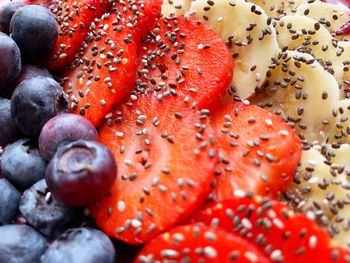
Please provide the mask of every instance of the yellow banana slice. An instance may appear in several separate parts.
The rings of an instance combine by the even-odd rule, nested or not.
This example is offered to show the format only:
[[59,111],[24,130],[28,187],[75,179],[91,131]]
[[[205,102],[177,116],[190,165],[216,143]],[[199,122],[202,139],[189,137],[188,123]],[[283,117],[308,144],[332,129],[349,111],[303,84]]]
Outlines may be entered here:
[[[332,158],[332,162],[337,164],[339,165],[343,165],[344,167],[348,172],[346,172],[350,174],[350,157],[349,159],[350,153],[350,145],[348,144],[343,144],[337,149],[333,149],[334,154]],[[350,105],[350,103],[347,104]],[[350,189],[349,190],[350,192]]]
[[316,2],[303,4],[298,7],[295,14],[304,15],[318,21],[321,24],[330,32],[337,29],[346,22],[349,18],[348,14],[344,10],[340,5],[336,5],[319,1],[314,1]]
[[343,52],[341,57],[340,58],[340,59],[343,64],[343,71],[344,73],[342,78],[342,82],[340,83],[341,93],[341,98],[350,98],[350,42],[348,41],[339,41],[338,44],[339,47],[343,48]]
[[272,63],[271,59],[278,53],[279,49],[276,37],[276,32],[272,24],[272,19],[267,16],[263,9],[256,5],[242,0],[215,0],[214,5],[208,4],[208,0],[197,0],[192,2],[189,12],[197,18],[205,20],[209,26],[215,29],[216,31],[228,45],[235,59],[235,65],[234,76],[232,84],[232,89],[236,94],[242,98],[246,98],[253,94],[256,88],[261,86],[265,79],[268,68]]
[[[349,179],[350,171],[350,144],[343,144],[339,148],[334,150],[334,156],[332,159],[333,167],[337,168],[338,173],[341,172],[342,176],[338,176],[341,180],[341,187],[337,187],[342,193],[337,194],[343,198],[336,201],[338,202],[337,207],[338,214],[333,217],[330,223],[331,228],[331,232],[335,232],[335,239],[341,245],[345,246],[350,244],[350,183]],[[350,103],[347,104],[350,105]]]
[[314,219],[322,226],[326,228],[334,236],[334,240],[345,247],[350,240],[350,229],[348,224],[350,219],[349,190],[350,184],[347,178],[348,171],[345,170],[343,162],[348,165],[349,161],[344,159],[344,155],[350,156],[350,148],[348,145],[345,149],[340,148],[336,154],[338,160],[332,159],[338,163],[328,161],[323,157],[319,151],[313,148],[303,151],[301,163],[297,173],[296,186],[287,194],[288,198],[294,198],[295,205],[301,210]]
[[306,3],[309,1],[305,0],[253,0],[249,2],[252,2],[256,4],[257,4],[263,8],[268,15],[272,17],[277,18],[284,15],[292,13],[296,13],[297,7],[304,3]]
[[310,53],[317,59],[324,68],[334,76],[339,83],[341,83],[343,75],[343,66],[342,61],[338,58],[343,54],[343,49],[339,47],[337,42],[327,30],[327,29],[314,19],[301,15],[289,15],[284,17],[277,23],[276,28],[278,35],[278,42],[281,47],[286,47],[290,50],[296,50],[305,53]]
[[251,102],[274,111],[281,116],[292,126],[294,126],[300,137],[310,141],[318,140],[323,142],[326,138],[325,132],[329,131],[330,122],[334,120],[332,113],[338,102],[339,98],[339,90],[337,82],[331,74],[325,71],[323,67],[312,56],[308,54],[295,51],[285,51],[280,53],[272,69],[268,73],[269,77],[264,84],[261,90],[256,93]]
[[345,99],[340,101],[333,111],[333,115],[335,120],[335,122],[332,126],[332,128],[329,132],[329,142],[337,145],[341,145],[345,143],[350,143],[350,101],[349,99]]

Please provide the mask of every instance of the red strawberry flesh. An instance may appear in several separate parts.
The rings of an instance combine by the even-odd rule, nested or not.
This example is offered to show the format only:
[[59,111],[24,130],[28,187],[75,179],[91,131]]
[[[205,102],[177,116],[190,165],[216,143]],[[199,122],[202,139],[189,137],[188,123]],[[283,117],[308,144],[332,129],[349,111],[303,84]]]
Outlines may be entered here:
[[143,243],[150,240],[182,220],[186,219],[198,206],[202,204],[210,189],[210,182],[213,176],[214,166],[216,162],[212,131],[205,120],[205,112],[200,116],[184,104],[181,111],[176,97],[169,97],[161,101],[157,100],[155,96],[145,95],[134,101],[132,106],[123,105],[117,109],[117,114],[113,116],[99,132],[100,141],[108,146],[114,154],[118,165],[118,177],[110,194],[95,206],[91,207],[93,216],[101,229],[109,235],[130,243]]
[[235,191],[251,191],[263,195],[269,195],[274,197],[288,187],[294,178],[296,169],[301,157],[301,143],[298,137],[288,125],[278,116],[268,111],[252,105],[245,105],[239,102],[221,104],[216,110],[212,111],[211,120],[211,124],[216,132],[216,139],[219,149],[219,165],[217,166],[215,179],[216,185],[213,198],[216,200],[223,200],[234,196]]
[[134,262],[136,263],[151,262],[196,262],[217,263],[215,262],[228,263],[236,262],[245,263],[266,263],[271,262],[266,258],[253,246],[239,237],[218,229],[197,225],[189,225],[177,227],[146,244]]

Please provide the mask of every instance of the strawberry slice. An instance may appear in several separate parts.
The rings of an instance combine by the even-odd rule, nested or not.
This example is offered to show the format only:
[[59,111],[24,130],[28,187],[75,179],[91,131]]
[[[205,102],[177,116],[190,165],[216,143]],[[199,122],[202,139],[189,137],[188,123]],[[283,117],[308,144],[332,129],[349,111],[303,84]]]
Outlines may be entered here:
[[336,262],[345,262],[345,251],[340,248],[333,248],[331,245],[331,239],[327,232],[320,228],[312,221],[302,214],[296,214],[289,210],[287,206],[277,201],[271,201],[248,194],[241,198],[234,198],[225,200],[211,205],[195,214],[192,220],[194,222],[201,222],[207,225],[214,226],[232,233],[237,233],[270,257],[273,262],[297,263],[312,262],[321,262],[325,263]]
[[216,200],[223,200],[234,196],[235,191],[248,190],[264,195],[276,196],[281,191],[285,190],[293,180],[298,163],[301,157],[301,143],[298,137],[288,125],[278,116],[268,111],[252,105],[248,106],[238,102],[219,106],[212,114],[211,119],[211,123],[216,132],[216,138],[219,149],[219,164],[216,169],[215,188],[212,197]]
[[136,74],[137,43],[135,39],[135,30],[122,24],[114,25],[118,18],[117,14],[110,14],[96,24],[96,28],[91,35],[91,39],[83,56],[78,59],[76,59],[72,68],[63,73],[64,88],[69,96],[71,103],[71,112],[80,114],[93,123],[93,125],[98,126],[115,104],[119,102],[129,91],[133,86]]
[[144,42],[142,49],[142,54],[141,61],[138,72],[137,91],[142,93],[148,90],[154,90],[158,92],[159,98],[169,93],[176,94],[180,94],[187,97],[186,100],[194,105],[198,105],[199,109],[208,108],[215,106],[217,99],[225,95],[232,79],[233,71],[233,61],[230,52],[218,34],[204,23],[191,19],[181,16],[177,17],[165,17],[159,20],[156,27]]
[[145,35],[149,29],[153,28],[156,18],[160,16],[161,6],[161,0],[141,0],[137,1],[131,0],[126,1],[118,0],[114,1],[100,0],[79,0],[78,2],[74,0],[55,0],[50,7],[51,11],[55,15],[59,30],[58,38],[51,59],[48,63],[48,68],[53,71],[62,70],[72,62],[77,56],[88,33],[96,27],[96,24],[92,23],[96,18],[100,18],[102,14],[106,12],[110,9],[119,15],[118,20],[129,27],[133,27],[138,34]]
[[108,8],[108,1],[104,0],[103,1],[99,0],[54,0],[50,8],[56,19],[59,31],[57,40],[51,58],[48,62],[47,67],[52,71],[61,70],[73,61],[88,33],[90,25],[95,18],[99,18]]
[[107,234],[129,243],[144,243],[186,218],[203,203],[210,190],[210,182],[213,178],[215,163],[216,163],[213,133],[205,119],[208,111],[202,111],[200,116],[184,104],[180,111],[178,99],[171,96],[159,102],[154,96],[144,95],[137,99],[132,106],[122,105],[99,132],[100,141],[109,147],[116,159],[118,166],[118,177],[110,194],[95,206],[91,207],[92,216],[96,219],[98,226]]
[[147,35],[148,31],[154,28],[157,17],[158,19],[161,15],[161,10],[162,0],[126,0],[128,1],[122,0],[115,0],[111,2],[111,11],[116,12],[121,15],[121,19],[123,23],[129,26],[133,26],[135,30],[139,32],[141,36],[145,37]]
[[[140,27],[146,29],[145,23],[152,25],[160,11],[160,1],[139,2],[131,1],[125,2],[121,1],[116,3],[113,13],[104,15],[100,21],[93,24],[94,30],[89,33],[88,42],[84,52],[80,57],[76,59],[70,69],[64,72],[64,88],[70,95],[72,112],[79,113],[92,122],[95,126],[99,126],[101,122],[112,109],[134,86],[134,82],[136,77],[137,59],[137,52],[142,32]],[[121,8],[120,12],[117,7]],[[136,20],[131,23],[132,19]]]
[[155,262],[183,262],[230,263],[234,262],[245,263],[266,263],[271,262],[266,258],[253,246],[239,237],[217,229],[193,224],[195,225],[189,225],[177,227],[168,232],[161,235],[144,246],[134,263]]

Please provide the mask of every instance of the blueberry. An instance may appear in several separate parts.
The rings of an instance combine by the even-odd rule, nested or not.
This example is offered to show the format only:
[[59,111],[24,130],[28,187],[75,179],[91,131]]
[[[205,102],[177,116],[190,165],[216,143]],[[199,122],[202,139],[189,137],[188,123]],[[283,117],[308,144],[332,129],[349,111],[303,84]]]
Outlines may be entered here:
[[31,227],[26,225],[5,225],[0,227],[0,263],[40,263],[40,258],[45,251],[47,247],[46,241],[44,237]]
[[13,120],[19,129],[28,136],[38,136],[44,124],[51,118],[58,114],[58,113],[68,111],[68,100],[67,96],[63,91],[57,82],[50,78],[44,77],[36,77],[22,81],[16,88],[11,99],[11,112]]
[[3,89],[7,86],[11,84],[19,76],[21,69],[21,54],[19,49],[17,45],[10,37],[5,34],[0,32],[0,52],[1,56],[0,63],[0,88]]
[[25,62],[41,63],[48,57],[53,50],[58,35],[58,31],[55,19],[51,12],[47,8],[37,5],[28,5],[18,10],[13,16],[10,23],[10,30],[11,36],[20,48],[22,56]]
[[20,133],[13,121],[12,117],[11,116],[11,103],[10,99],[0,98],[0,128],[1,126],[0,133],[0,146],[4,146],[16,140],[20,137]]
[[22,81],[36,77],[43,77],[54,78],[50,72],[49,71],[49,70],[44,67],[35,65],[24,65],[22,68],[22,70],[18,78],[16,79],[15,84],[16,86],[22,82]]
[[96,130],[94,126],[87,120],[81,116],[76,114],[67,113],[63,113],[56,116],[49,120],[44,126],[41,131],[39,138],[39,148],[43,155],[49,161],[55,153],[58,147],[71,142],[76,141],[80,139],[84,140],[97,141],[98,139],[98,135]]
[[82,221],[83,215],[81,210],[71,208],[59,202],[52,196],[47,187],[45,179],[42,179],[24,192],[21,200],[19,209],[28,224],[32,225],[36,229],[48,238],[55,238],[61,234],[69,228],[76,226]]
[[51,244],[42,257],[41,262],[44,263],[60,263],[64,262],[75,263],[95,263],[99,262],[108,263],[114,263],[116,256],[115,250],[113,245],[109,238],[105,234],[98,230],[90,228],[75,228],[67,231]]
[[70,206],[83,206],[97,201],[105,195],[111,188],[116,178],[117,166],[114,158],[111,152],[104,146],[98,142],[90,141],[78,141],[66,145],[59,148],[46,169],[46,178],[49,188],[57,199]]
[[29,139],[22,139],[15,142],[6,148],[4,152],[1,157],[1,169],[4,175],[13,185],[19,189],[26,189],[38,181],[45,177],[46,161],[42,156],[39,150],[34,142]]
[[21,8],[25,6],[25,4],[24,3],[16,2],[12,2],[8,4],[7,4],[0,9],[0,31],[6,34],[9,34],[9,28],[11,19],[15,12]]
[[49,71],[45,68],[40,66],[32,65],[24,65],[20,74],[18,78],[14,81],[13,85],[8,86],[4,89],[0,90],[0,96],[8,98],[11,98],[12,94],[14,90],[22,81],[36,77],[40,77],[41,76],[43,77],[54,78]]
[[9,224],[14,220],[18,213],[18,209],[21,196],[19,192],[15,189],[15,187],[10,184],[6,179],[2,178],[1,180],[0,178],[0,223],[3,224]]

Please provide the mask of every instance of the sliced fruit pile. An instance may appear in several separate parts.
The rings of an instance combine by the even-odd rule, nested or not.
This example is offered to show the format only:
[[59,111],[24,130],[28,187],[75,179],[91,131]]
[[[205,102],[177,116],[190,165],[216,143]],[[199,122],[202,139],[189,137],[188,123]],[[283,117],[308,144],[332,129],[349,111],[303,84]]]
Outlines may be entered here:
[[[229,47],[235,60],[236,65],[230,93],[247,99],[252,103],[265,108],[279,115],[295,130],[302,141],[305,150],[302,154],[303,164],[296,174],[296,180],[285,197],[293,208],[304,213],[313,211],[317,222],[328,230],[333,237],[344,246],[350,246],[349,229],[349,181],[345,179],[350,168],[349,164],[338,164],[336,160],[344,155],[339,149],[345,149],[349,142],[349,100],[350,96],[349,53],[349,27],[349,1],[338,1],[334,0],[316,1],[299,0],[295,1],[242,1],[238,0],[190,1],[164,1],[162,8],[164,14],[183,14],[200,19],[216,30]],[[235,82],[247,84],[241,89]],[[248,55],[257,52],[264,55]],[[244,77],[239,77],[241,70]]]
[[[291,182],[300,158],[301,148],[300,141],[289,127],[277,116],[255,106],[245,106],[240,103],[217,106],[222,97],[223,83],[212,78],[214,72],[229,84],[230,77],[227,70],[233,67],[228,51],[223,45],[208,45],[202,44],[217,41],[218,37],[200,22],[195,22],[180,16],[161,19],[154,35],[146,39],[147,46],[143,47],[144,52],[141,57],[143,77],[149,82],[140,82],[133,96],[125,105],[116,109],[116,114],[110,115],[107,123],[100,131],[100,140],[110,148],[119,162],[119,176],[110,194],[102,201],[91,207],[93,217],[97,219],[97,224],[109,234],[130,243],[143,243],[186,218],[203,203],[210,190],[209,185],[218,186],[209,197],[222,199],[234,196],[235,191],[251,190],[274,196],[285,189]],[[190,57],[198,58],[197,53],[209,58],[215,54],[221,54],[225,67],[213,63],[209,65]],[[221,165],[215,168],[215,140],[219,149],[218,157]],[[177,43],[181,52],[172,53],[170,47]],[[216,136],[211,132],[206,131],[211,124],[216,129]],[[212,112],[202,107],[211,105]],[[180,70],[177,78],[171,75]],[[168,30],[159,30],[164,25]],[[160,53],[161,48],[165,50],[165,54]],[[220,174],[221,168],[227,174]],[[199,117],[195,111],[199,107]],[[161,206],[157,203],[163,199]],[[162,78],[163,86],[159,87]],[[152,92],[156,94],[143,95]],[[214,172],[217,178],[213,180]],[[153,84],[156,88],[148,87]],[[284,144],[279,143],[283,138]],[[190,91],[191,87],[196,91]]]
[[[341,36],[349,20],[347,11],[322,2],[289,1],[199,0],[195,1],[125,0],[53,0],[49,8],[25,3],[12,3],[0,8],[0,53],[4,54],[0,63],[0,95],[9,97],[0,100],[0,150],[0,255],[5,261],[28,262],[130,262],[150,263],[167,262],[297,262],[350,262],[345,246],[348,241],[349,163],[346,157],[349,151],[349,65],[350,44]],[[129,260],[116,256],[116,250],[127,250]]]

